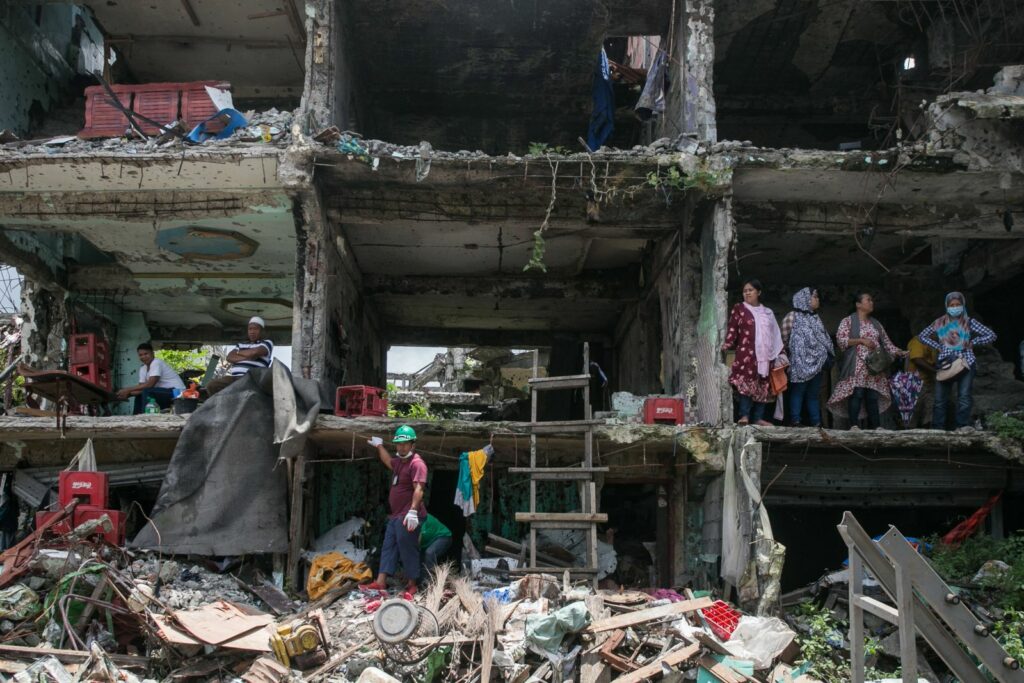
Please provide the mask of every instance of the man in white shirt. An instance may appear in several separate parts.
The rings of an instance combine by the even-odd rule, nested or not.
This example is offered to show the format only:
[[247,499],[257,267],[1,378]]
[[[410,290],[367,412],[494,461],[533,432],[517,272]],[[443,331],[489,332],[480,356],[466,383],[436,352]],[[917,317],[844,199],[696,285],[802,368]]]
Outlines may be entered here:
[[155,357],[152,345],[148,343],[142,343],[136,348],[141,364],[138,373],[139,384],[121,389],[117,392],[117,398],[126,399],[130,396],[135,396],[133,414],[142,414],[150,399],[154,399],[159,406],[163,409],[171,407],[174,389],[181,391],[186,388],[179,375],[163,361]]
[[262,338],[266,325],[265,321],[259,316],[253,316],[249,321],[247,328],[247,341],[238,344],[227,356],[227,361],[232,364],[226,375],[217,378],[208,383],[205,390],[209,397],[243,377],[254,368],[269,368],[272,362],[273,344],[271,340]]

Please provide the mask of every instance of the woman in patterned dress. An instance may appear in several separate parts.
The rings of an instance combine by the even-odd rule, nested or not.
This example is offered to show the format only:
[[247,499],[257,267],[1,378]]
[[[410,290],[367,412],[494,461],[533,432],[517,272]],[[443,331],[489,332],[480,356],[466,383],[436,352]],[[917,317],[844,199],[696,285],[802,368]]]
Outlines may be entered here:
[[783,347],[780,330],[772,311],[760,303],[760,297],[763,287],[757,279],[745,281],[742,290],[743,302],[735,305],[731,311],[723,350],[736,350],[735,358],[731,367],[729,381],[739,394],[739,424],[753,423],[764,426],[772,426],[764,417],[767,404],[775,400],[769,386],[769,373],[773,362],[779,362]]
[[838,348],[843,354],[840,370],[840,378],[828,402],[828,407],[835,416],[848,418],[850,429],[858,429],[863,408],[866,415],[868,429],[877,429],[880,424],[880,416],[891,404],[890,386],[885,372],[873,375],[867,366],[866,357],[881,343],[891,356],[905,357],[907,352],[896,347],[889,338],[881,324],[871,317],[874,308],[873,297],[864,291],[855,296],[855,313],[843,319],[836,333]]

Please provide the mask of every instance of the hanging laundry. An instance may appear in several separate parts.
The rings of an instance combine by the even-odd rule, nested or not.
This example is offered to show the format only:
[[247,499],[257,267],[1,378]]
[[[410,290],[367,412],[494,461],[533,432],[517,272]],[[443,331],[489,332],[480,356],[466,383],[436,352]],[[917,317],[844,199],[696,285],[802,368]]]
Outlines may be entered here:
[[454,504],[462,509],[465,517],[473,515],[480,500],[479,483],[483,476],[487,460],[493,453],[493,448],[490,444],[481,449],[471,452],[465,452],[460,455],[458,483],[457,483]]
[[587,143],[592,152],[597,150],[608,141],[614,131],[614,118],[615,108],[613,84],[610,75],[610,68],[605,50],[602,47],[594,73],[592,89],[593,107],[588,132]]
[[640,119],[646,121],[663,113],[665,108],[665,90],[666,64],[665,53],[659,50],[654,57],[653,62],[647,73],[647,79],[635,108],[635,112]]

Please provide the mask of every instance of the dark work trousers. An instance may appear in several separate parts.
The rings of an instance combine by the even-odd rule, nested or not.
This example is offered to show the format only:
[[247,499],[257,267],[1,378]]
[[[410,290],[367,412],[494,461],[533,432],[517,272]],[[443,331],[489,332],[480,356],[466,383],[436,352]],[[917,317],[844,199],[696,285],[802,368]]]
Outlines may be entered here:
[[388,519],[381,555],[380,573],[394,575],[397,571],[400,560],[406,580],[414,582],[419,580],[420,574],[420,551],[419,547],[420,527],[410,533],[403,525],[404,517]]
[[153,387],[141,390],[143,391],[134,397],[134,401],[133,414],[143,414],[146,406],[150,398],[154,399],[161,409],[166,409],[171,407],[173,403],[173,390],[169,388],[162,388]]
[[428,572],[438,564],[438,560],[446,553],[451,546],[452,540],[452,536],[443,536],[437,538],[428,546],[424,549],[422,566],[424,572]]

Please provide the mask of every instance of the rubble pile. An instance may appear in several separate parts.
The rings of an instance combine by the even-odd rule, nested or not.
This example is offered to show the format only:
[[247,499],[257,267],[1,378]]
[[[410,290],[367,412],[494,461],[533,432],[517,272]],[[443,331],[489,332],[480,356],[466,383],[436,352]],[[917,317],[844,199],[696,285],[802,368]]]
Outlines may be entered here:
[[416,596],[361,589],[356,584],[366,565],[352,562],[327,584],[311,581],[302,597],[317,596],[304,602],[295,601],[258,572],[236,559],[192,561],[121,549],[102,539],[106,526],[92,522],[59,534],[44,527],[0,555],[0,670],[19,681],[158,680],[282,681],[287,680],[366,681],[566,680],[573,678],[637,681],[655,677],[675,678],[689,670],[701,680],[740,681],[767,678],[780,656],[792,658],[794,633],[777,618],[746,616],[707,595],[663,589],[648,592],[592,589],[590,581],[572,582],[568,575],[530,574],[518,579],[502,563],[486,574],[486,585],[455,573],[450,565],[438,567]]

